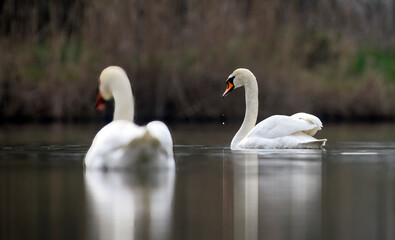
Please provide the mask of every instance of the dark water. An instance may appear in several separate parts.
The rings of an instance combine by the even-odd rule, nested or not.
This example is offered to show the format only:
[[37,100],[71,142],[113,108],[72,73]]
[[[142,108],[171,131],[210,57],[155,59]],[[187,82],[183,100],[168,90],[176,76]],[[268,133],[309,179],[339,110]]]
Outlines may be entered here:
[[225,145],[231,138],[237,126],[226,126],[220,129],[217,125],[204,126],[192,125],[171,127],[176,144],[174,149],[177,169],[173,171],[159,171],[139,173],[105,172],[84,172],[81,161],[98,126],[61,126],[20,126],[4,127],[0,132],[0,239],[329,239],[395,239],[395,133],[393,126],[332,126],[322,134],[331,140],[324,150],[276,150],[233,152]]

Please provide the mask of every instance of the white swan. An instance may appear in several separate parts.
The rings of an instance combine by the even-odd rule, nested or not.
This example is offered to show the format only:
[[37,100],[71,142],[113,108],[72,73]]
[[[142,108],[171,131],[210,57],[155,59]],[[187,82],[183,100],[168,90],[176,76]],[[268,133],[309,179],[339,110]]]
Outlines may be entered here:
[[94,138],[92,144],[85,157],[84,162],[86,168],[123,169],[130,169],[138,166],[155,167],[165,167],[174,168],[175,165],[173,155],[173,141],[169,130],[165,124],[159,121],[154,121],[145,126],[141,127],[133,123],[134,115],[134,105],[133,96],[129,80],[125,72],[121,67],[111,66],[103,70],[100,76],[99,83],[99,93],[96,108],[100,110],[104,109],[104,100],[108,100],[114,98],[115,105],[113,121],[101,129]]
[[258,113],[258,88],[256,79],[252,72],[247,69],[241,68],[235,70],[228,78],[226,82],[227,86],[226,90],[222,96],[223,98],[231,91],[236,88],[243,86],[245,87],[246,109],[244,120],[240,128],[232,140],[231,145],[231,150],[242,149],[257,149],[280,148],[320,148],[325,145],[326,139],[317,139],[312,136],[323,127],[319,118],[310,114],[304,113],[297,113],[291,116],[275,115],[268,118],[255,125]]

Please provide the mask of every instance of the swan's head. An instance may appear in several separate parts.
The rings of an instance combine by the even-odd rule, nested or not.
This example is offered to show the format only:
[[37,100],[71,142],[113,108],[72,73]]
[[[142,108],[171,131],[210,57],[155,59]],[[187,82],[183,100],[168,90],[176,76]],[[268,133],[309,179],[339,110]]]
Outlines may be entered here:
[[130,84],[126,73],[123,69],[117,66],[109,66],[102,71],[99,78],[99,92],[96,104],[96,110],[103,110],[105,107],[105,101],[113,98],[113,94],[117,89],[121,89],[125,87],[130,89]]
[[236,88],[244,86],[246,84],[252,80],[250,79],[255,79],[255,77],[251,71],[247,69],[243,68],[238,68],[240,69],[237,69],[230,75],[226,81],[227,87],[225,91],[222,96],[223,97],[224,97],[229,94],[232,90],[236,89]]

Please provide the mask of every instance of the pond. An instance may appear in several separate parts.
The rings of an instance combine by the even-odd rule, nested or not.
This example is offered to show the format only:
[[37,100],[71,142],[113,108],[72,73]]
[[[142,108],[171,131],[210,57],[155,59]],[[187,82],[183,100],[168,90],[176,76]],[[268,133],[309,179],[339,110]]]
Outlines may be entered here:
[[230,151],[228,144],[239,125],[218,123],[198,125],[194,124],[175,125],[170,127],[176,143],[174,148],[176,171],[161,170],[139,173],[83,171],[82,160],[99,125],[36,125],[4,126],[0,128],[0,239],[7,239],[304,239],[395,239],[395,124],[371,125],[334,125],[326,127],[319,135],[330,139],[324,150],[286,150]]

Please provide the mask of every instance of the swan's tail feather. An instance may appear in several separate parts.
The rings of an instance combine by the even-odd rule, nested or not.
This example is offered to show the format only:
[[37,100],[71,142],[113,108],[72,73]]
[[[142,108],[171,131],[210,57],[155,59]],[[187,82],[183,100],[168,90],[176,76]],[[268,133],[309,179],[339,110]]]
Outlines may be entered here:
[[150,133],[146,128],[144,132],[144,133],[140,136],[133,139],[129,142],[129,144],[127,145],[132,147],[136,145],[146,144],[151,145],[155,145],[160,144],[159,140],[151,134]]
[[131,140],[127,145],[129,149],[137,149],[144,150],[144,151],[156,149],[159,147],[160,147],[160,141],[155,137],[146,129],[142,135]]
[[299,144],[302,148],[306,148],[315,149],[321,148],[326,145],[325,144],[327,140],[328,139],[319,139],[315,140],[306,142],[303,142]]
[[298,119],[303,120],[315,126],[314,128],[308,131],[302,131],[305,133],[311,136],[313,136],[315,135],[317,131],[321,130],[323,127],[323,125],[320,119],[317,117],[311,114],[301,112],[293,115],[291,117]]
[[159,167],[163,166],[168,167],[170,161],[168,161],[169,155],[159,139],[151,133],[149,129],[145,129],[144,133],[140,136],[135,138],[127,144],[127,151],[124,156],[129,156],[129,158],[133,159],[133,166],[139,165],[142,166],[149,166],[153,167],[155,166]]

